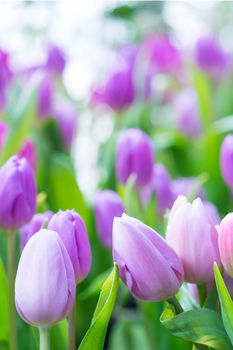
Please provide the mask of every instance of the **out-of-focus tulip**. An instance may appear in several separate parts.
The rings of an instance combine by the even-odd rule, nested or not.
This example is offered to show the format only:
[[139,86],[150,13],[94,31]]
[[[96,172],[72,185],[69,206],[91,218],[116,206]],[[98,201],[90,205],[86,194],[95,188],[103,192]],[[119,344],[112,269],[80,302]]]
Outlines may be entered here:
[[23,144],[18,154],[20,158],[21,158],[25,157],[28,161],[33,169],[36,170],[37,161],[37,157],[36,146],[33,140],[31,139],[26,139]]
[[154,158],[153,153],[153,147],[151,142],[148,136],[144,132],[139,129],[129,129],[121,132],[118,139],[116,157],[116,173],[118,178],[121,183],[126,183],[128,179],[131,174],[136,174],[136,186],[141,187],[145,185],[150,181],[153,171]]
[[9,54],[5,52],[2,50],[0,50],[0,110],[3,109],[7,101],[7,93],[8,89],[12,74],[11,71],[9,64]]
[[8,135],[9,129],[8,125],[5,122],[1,121],[0,122],[0,151],[1,151],[6,141]]
[[224,217],[220,224],[219,233],[219,247],[221,260],[224,267],[227,273],[232,277],[233,277],[233,228],[233,213],[230,213]]
[[0,169],[0,226],[2,229],[13,230],[18,228],[27,223],[32,217],[36,208],[36,185],[33,171],[26,158],[21,158],[17,156],[12,156]]
[[180,131],[185,134],[189,136],[196,136],[200,133],[201,129],[200,117],[199,116],[198,104],[197,99],[194,93],[195,92],[190,91],[186,90],[188,91],[184,91],[177,96],[175,98],[175,106],[177,125]]
[[153,174],[151,180],[147,185],[142,188],[140,193],[143,204],[146,205],[152,194],[155,193],[156,197],[157,206],[159,211],[159,214],[162,215],[165,213],[166,209],[170,209],[174,201],[174,195],[172,189],[172,182],[166,168],[163,164],[155,164],[153,170]]
[[209,217],[215,225],[218,225],[220,222],[220,218],[219,213],[217,209],[213,203],[206,201],[204,202],[203,203],[203,204],[206,210]]
[[204,70],[210,74],[214,77],[218,78],[220,74],[222,74],[225,70],[227,68],[228,60],[227,54],[224,51],[220,46],[216,39],[212,36],[207,36],[199,39],[196,45],[196,53],[195,51],[196,59],[196,63],[200,69]]
[[47,211],[47,212],[35,214],[32,218],[30,222],[23,226],[20,230],[20,236],[21,246],[21,250],[23,250],[25,246],[31,237],[42,228],[42,225],[45,225],[44,229],[45,228],[46,228],[50,219],[53,214],[51,211]]
[[191,194],[197,189],[197,191],[196,195],[202,199],[204,199],[204,191],[202,187],[200,189],[198,178],[194,177],[180,177],[182,178],[178,178],[172,181],[172,188],[174,195],[175,200],[179,195],[189,196]]
[[213,264],[215,260],[220,267],[220,259],[218,245],[218,234],[214,224],[210,219],[204,206],[199,198],[195,199],[192,204],[187,202],[187,199],[183,196],[179,196],[172,207],[169,217],[166,236],[168,242],[180,258],[184,267],[184,278],[186,282],[200,284],[208,282],[212,280],[214,275],[213,268]]
[[223,178],[227,185],[231,188],[233,188],[233,134],[231,134],[226,136],[221,146],[220,155],[220,165]]
[[118,264],[120,276],[123,281],[135,297],[147,301],[159,301],[164,300],[174,295],[179,289],[183,280],[183,267],[181,261],[173,250],[159,234],[138,220],[123,214],[122,218],[115,218],[113,225],[113,259]]
[[174,45],[169,37],[164,35],[159,36],[154,36],[147,39],[144,44],[144,48],[151,61],[154,65],[156,70],[160,72],[169,73],[173,73],[180,69],[182,65],[182,62],[180,53],[176,46]]
[[77,122],[78,112],[74,105],[66,101],[65,102],[61,102],[56,104],[53,109],[53,114],[58,123],[62,139],[63,144],[66,149],[69,149],[72,143],[75,134]]
[[67,316],[70,312],[73,306],[75,299],[76,288],[74,272],[70,258],[64,245],[61,239],[57,233],[50,230],[42,229],[34,235],[28,242],[23,251],[19,262],[15,285],[15,298],[17,311],[21,317],[28,323],[38,327],[48,327],[58,322]]
[[53,230],[57,232],[61,238],[69,254],[74,269],[76,281],[79,282],[83,280],[88,274],[90,270],[91,264],[91,251],[86,228],[85,224],[81,217],[73,210],[67,210],[65,211],[60,211],[52,216],[48,224],[48,229]]
[[57,46],[53,44],[50,44],[48,48],[47,62],[46,64],[47,68],[54,72],[55,73],[61,75],[63,72],[65,67],[66,61],[65,55],[63,51]]
[[96,194],[95,201],[95,212],[97,231],[102,242],[108,249],[112,246],[112,229],[114,217],[120,217],[124,211],[123,204],[119,195],[115,192],[111,190],[103,190],[105,191],[100,191]]
[[50,114],[52,109],[53,95],[54,88],[53,87],[53,83],[49,73],[44,73],[40,80],[38,85],[37,102],[37,110],[38,116],[41,120],[42,119],[49,117]]

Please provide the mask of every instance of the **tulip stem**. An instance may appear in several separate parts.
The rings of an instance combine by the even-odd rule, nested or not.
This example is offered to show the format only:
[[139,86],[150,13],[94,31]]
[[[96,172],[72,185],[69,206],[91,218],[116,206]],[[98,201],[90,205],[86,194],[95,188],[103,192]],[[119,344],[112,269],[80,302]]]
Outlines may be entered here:
[[17,331],[16,322],[15,299],[15,273],[16,251],[16,232],[12,231],[8,231],[10,232],[7,232],[7,250],[8,272],[8,295],[9,315],[10,337],[10,349],[13,350],[17,350]]
[[71,311],[71,312],[68,317],[68,349],[71,350],[75,350],[76,342],[76,304],[74,304],[73,308]]
[[40,350],[49,350],[50,348],[50,341],[49,328],[39,328],[40,340]]
[[176,297],[174,297],[176,296],[172,297],[168,299],[167,300],[168,303],[172,305],[175,309],[176,313],[179,314],[183,312],[184,311],[181,305]]

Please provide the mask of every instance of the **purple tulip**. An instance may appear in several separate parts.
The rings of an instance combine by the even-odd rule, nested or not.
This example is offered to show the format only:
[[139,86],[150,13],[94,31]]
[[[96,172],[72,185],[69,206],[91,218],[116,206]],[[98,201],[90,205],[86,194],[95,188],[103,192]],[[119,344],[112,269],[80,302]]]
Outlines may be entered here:
[[220,224],[219,235],[219,247],[221,260],[225,270],[232,278],[233,276],[233,224],[233,213],[230,213],[224,217]]
[[211,221],[212,221],[214,225],[218,225],[220,222],[220,218],[219,213],[216,207],[213,203],[206,201],[204,202],[203,203],[203,204]]
[[73,306],[75,300],[76,286],[74,273],[70,258],[64,245],[58,234],[53,231],[42,229],[31,237],[23,251],[19,262],[15,285],[15,300],[17,310],[22,319],[33,326],[42,327],[48,327],[58,322],[67,316],[70,312]]
[[40,119],[44,119],[48,117],[49,117],[50,114],[52,109],[53,95],[54,90],[53,85],[52,79],[48,73],[44,73],[40,80],[38,87],[37,104],[37,110],[38,116]]
[[18,154],[20,158],[26,158],[34,171],[36,170],[37,158],[36,146],[33,140],[29,138],[25,140]]
[[233,188],[233,134],[231,134],[226,136],[221,146],[220,155],[220,163],[222,175],[227,185],[231,188]]
[[70,148],[75,134],[77,122],[78,112],[75,106],[68,102],[67,101],[63,102],[57,103],[53,109],[53,114],[58,123],[64,147],[68,150]]
[[107,248],[111,248],[112,244],[112,229],[114,217],[120,217],[124,211],[123,203],[122,203],[121,199],[117,193],[111,190],[103,190],[105,191],[100,191],[96,194],[95,201],[95,212],[97,231],[102,242]]
[[47,211],[47,212],[35,214],[32,218],[30,222],[23,226],[20,230],[20,236],[21,246],[21,250],[23,250],[25,246],[31,237],[42,228],[42,225],[45,225],[45,229],[47,226],[49,221],[53,214],[51,211]]
[[5,52],[2,50],[0,50],[0,110],[4,108],[6,104],[7,100],[7,95],[8,89],[12,75],[12,73],[9,64],[9,54]]
[[200,38],[196,45],[196,53],[195,51],[196,59],[196,63],[200,69],[204,70],[205,71],[214,77],[217,77],[224,72],[227,67],[228,62],[228,58],[227,55],[220,46],[216,39],[212,36],[205,36],[207,37]]
[[181,69],[182,63],[181,56],[179,51],[175,45],[174,45],[169,37],[164,35],[159,36],[153,36],[147,39],[143,45],[145,50],[156,70],[157,71],[165,73],[174,73]]
[[9,129],[8,125],[5,123],[6,122],[0,121],[0,151],[2,150],[4,146],[8,135]]
[[214,275],[213,268],[213,263],[216,262],[220,267],[221,266],[218,245],[218,233],[204,206],[199,198],[195,199],[191,205],[184,196],[179,196],[172,207],[169,217],[166,236],[167,240],[170,245],[176,252],[182,261],[184,268],[184,280],[187,282],[199,284],[205,283],[211,281]]
[[183,278],[183,269],[181,261],[173,250],[169,246],[163,238],[153,230],[138,220],[123,214],[122,218],[115,218],[113,225],[113,259],[118,264],[120,276],[123,281],[135,297],[147,301],[159,301],[164,300],[176,294],[182,284]]
[[61,238],[69,254],[74,269],[76,281],[79,282],[83,280],[88,274],[90,270],[91,266],[91,251],[86,228],[85,224],[81,217],[73,210],[67,210],[65,211],[60,211],[52,216],[48,224],[48,229],[53,230],[57,232]]
[[15,230],[28,222],[32,217],[36,208],[36,185],[33,171],[26,158],[21,158],[17,156],[12,156],[0,169],[0,226],[2,229]]
[[150,181],[153,171],[153,165],[154,161],[153,152],[153,147],[151,142],[148,136],[144,132],[139,129],[129,129],[121,132],[118,139],[116,155],[116,173],[118,178],[121,183],[126,183],[131,174],[136,174],[136,186],[141,187],[145,185]]
[[184,91],[177,96],[175,98],[175,108],[177,119],[176,117],[178,127],[181,132],[189,136],[196,136],[200,134],[201,128],[200,117],[199,115],[198,104],[196,96],[194,92],[190,91],[186,90],[188,91]]
[[166,168],[163,164],[155,164],[153,169],[153,173],[150,183],[145,186],[141,189],[141,198],[144,205],[147,204],[152,194],[155,193],[156,197],[156,202],[160,216],[164,215],[165,211],[171,207],[174,201],[174,195],[172,189],[172,182]]
[[53,44],[50,44],[48,48],[47,64],[46,65],[48,69],[49,69],[60,76],[63,72],[65,67],[66,61],[65,55],[63,51],[57,46]]
[[197,178],[193,177],[180,177],[182,178],[178,178],[172,181],[172,188],[174,195],[174,199],[175,199],[180,195],[188,196],[193,193],[196,189],[198,189],[198,193],[196,195],[202,199],[204,199],[204,192],[203,188],[199,188],[199,184],[198,186],[199,181]]

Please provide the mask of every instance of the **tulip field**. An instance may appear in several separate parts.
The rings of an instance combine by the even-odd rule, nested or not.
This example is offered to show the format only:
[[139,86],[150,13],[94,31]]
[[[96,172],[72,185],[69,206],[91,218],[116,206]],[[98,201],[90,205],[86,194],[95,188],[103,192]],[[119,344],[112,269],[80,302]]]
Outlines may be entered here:
[[[0,39],[0,350],[233,350],[233,48],[233,2],[209,2],[206,6],[190,1],[121,1],[103,2],[98,26],[94,21],[76,17],[65,3],[28,1],[14,4],[16,12],[26,24],[20,42],[17,23],[7,40]],[[42,31],[39,27],[48,13],[60,9],[56,26],[59,30],[56,38],[48,20]],[[72,30],[72,46],[65,41],[66,28],[73,28],[71,17],[79,25],[83,20],[84,30]],[[196,27],[190,31],[184,13],[195,14]],[[20,55],[20,45],[28,46],[28,54]],[[93,50],[84,59],[85,49],[91,45]],[[27,58],[35,48],[36,53],[31,63]],[[4,37],[2,31],[0,2],[0,38]],[[100,37],[103,45],[99,50],[96,44]],[[33,23],[31,13],[41,19]],[[187,31],[179,31],[183,22]],[[95,36],[89,39],[92,28]],[[63,23],[58,19],[67,16]]]

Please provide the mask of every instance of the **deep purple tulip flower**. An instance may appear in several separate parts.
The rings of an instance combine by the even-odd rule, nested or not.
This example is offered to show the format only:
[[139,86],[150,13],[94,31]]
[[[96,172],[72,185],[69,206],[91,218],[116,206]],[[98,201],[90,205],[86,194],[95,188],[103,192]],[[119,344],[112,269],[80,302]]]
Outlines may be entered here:
[[63,144],[66,150],[70,148],[75,134],[77,122],[78,114],[76,107],[72,104],[66,101],[64,101],[56,104],[53,109],[53,113],[54,117],[57,121],[61,135]]
[[34,174],[32,169],[26,158],[21,158],[17,156],[12,156],[0,169],[0,228],[8,230],[14,230],[26,224],[32,217],[36,208],[36,186]]
[[218,246],[218,234],[213,222],[209,217],[208,213],[200,199],[198,197],[192,204],[187,202],[187,199],[183,196],[179,196],[172,207],[169,217],[166,236],[168,242],[180,258],[184,267],[184,280],[187,282],[199,284],[205,283],[211,281],[214,277],[213,265],[215,261],[219,266],[221,265]]
[[102,242],[107,248],[111,248],[112,244],[112,230],[114,217],[120,217],[124,211],[123,203],[121,199],[117,193],[111,190],[103,190],[105,191],[100,191],[96,194],[94,206],[95,208],[95,213],[97,232]]
[[45,72],[41,78],[38,85],[37,104],[37,113],[39,118],[42,119],[46,119],[51,114],[53,99],[54,88],[51,76],[47,73]]
[[15,285],[15,300],[17,310],[22,319],[33,326],[42,327],[48,327],[58,322],[67,316],[70,312],[75,301],[76,286],[74,272],[70,258],[64,245],[61,239],[57,233],[53,231],[43,229],[31,237],[23,251],[19,262]]
[[38,213],[33,216],[30,222],[23,226],[20,230],[20,236],[21,246],[21,250],[23,250],[25,246],[31,237],[37,232],[42,229],[42,226],[45,225],[44,229],[45,228],[47,227],[49,221],[53,214],[51,211],[49,211],[42,213]]
[[227,55],[213,36],[205,36],[207,37],[200,38],[196,45],[196,63],[199,68],[205,71],[214,77],[218,77],[227,69],[228,59]]
[[57,232],[61,238],[69,254],[74,269],[76,281],[79,282],[83,280],[88,274],[90,270],[91,266],[91,252],[90,245],[86,228],[85,224],[81,217],[73,210],[68,210],[64,211],[60,211],[52,216],[48,224],[48,229],[53,230]]
[[63,51],[57,46],[53,44],[50,44],[48,48],[48,52],[47,61],[46,65],[48,69],[57,74],[60,75],[63,73],[65,67],[66,61],[65,55]]
[[8,125],[5,122],[1,121],[0,122],[0,152],[4,146],[5,143],[8,135],[9,129]]
[[113,225],[113,259],[118,265],[121,278],[128,288],[136,298],[147,301],[159,301],[164,300],[176,294],[182,284],[183,278],[183,267],[181,261],[173,250],[159,234],[138,220],[123,214],[122,218],[115,218]]
[[37,160],[37,155],[36,146],[33,140],[29,138],[25,140],[18,154],[20,158],[24,158],[23,157],[27,159],[34,171],[36,170]]
[[9,64],[9,54],[5,52],[2,50],[0,50],[0,110],[3,109],[7,101],[7,93],[10,82],[12,75],[12,73]]
[[221,146],[220,155],[220,163],[222,175],[227,185],[231,188],[233,188],[233,134],[231,134],[226,136]]
[[116,157],[116,174],[120,182],[126,183],[131,174],[136,174],[136,186],[141,187],[147,184],[150,180],[153,172],[154,158],[153,151],[153,147],[151,142],[149,138],[144,132],[139,129],[129,129],[127,130],[123,130],[119,135],[117,146]]

